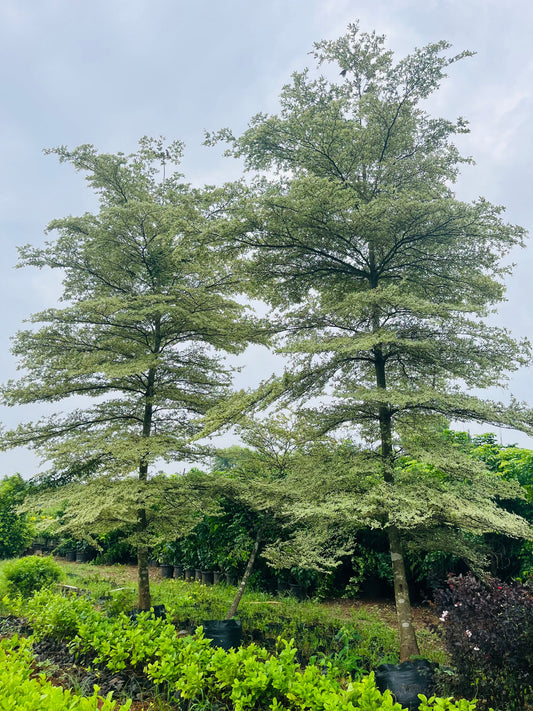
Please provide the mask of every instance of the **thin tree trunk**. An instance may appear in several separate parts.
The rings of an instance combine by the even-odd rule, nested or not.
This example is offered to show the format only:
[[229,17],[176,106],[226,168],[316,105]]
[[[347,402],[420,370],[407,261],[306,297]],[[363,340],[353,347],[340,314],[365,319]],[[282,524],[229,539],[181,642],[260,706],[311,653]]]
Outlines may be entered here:
[[[143,540],[145,534],[148,526],[147,521],[146,510],[142,504],[144,501],[144,497],[137,514],[137,531],[141,539],[137,547],[138,573],[138,609],[143,610],[148,610],[151,606],[151,598],[148,561],[148,549]],[[149,368],[147,387],[145,397],[142,437],[148,439],[151,433],[153,411],[153,400],[156,368]],[[139,480],[141,492],[148,479],[148,464],[147,460],[144,456],[139,463]]]
[[[386,528],[388,537],[393,575],[395,602],[397,615],[400,646],[400,661],[406,661],[412,656],[420,655],[413,620],[403,552],[401,542],[400,532],[396,526],[391,525]],[[392,440],[392,417],[389,405],[384,401],[379,407],[379,421],[381,441],[381,455],[384,481],[394,484],[394,456]],[[377,389],[382,391],[386,391],[386,374],[385,365],[386,361],[381,346],[376,346],[373,350]],[[379,328],[379,322],[376,316],[373,326],[376,332]]]
[[262,535],[262,527],[260,527],[257,533],[252,551],[249,557],[246,568],[233,601],[228,611],[226,618],[228,620],[234,617],[245,590],[249,578],[260,547]]
[[138,546],[137,550],[138,570],[138,610],[148,610],[151,606],[151,599],[148,564],[148,549],[144,546]]

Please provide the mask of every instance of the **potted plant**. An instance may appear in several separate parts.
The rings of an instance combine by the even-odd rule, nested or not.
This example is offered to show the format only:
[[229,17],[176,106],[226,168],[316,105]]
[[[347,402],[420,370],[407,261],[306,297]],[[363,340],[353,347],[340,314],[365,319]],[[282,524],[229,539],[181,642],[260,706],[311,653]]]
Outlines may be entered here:
[[74,562],[76,559],[76,541],[73,539],[63,539],[59,541],[59,542],[54,551],[56,555],[60,557],[64,557],[68,562]]
[[172,544],[166,543],[159,548],[158,555],[159,564],[162,578],[168,579],[173,577],[174,573],[174,549]]
[[90,561],[93,556],[94,550],[90,544],[86,540],[81,540],[76,543],[76,547],[75,560],[78,563],[86,563]]

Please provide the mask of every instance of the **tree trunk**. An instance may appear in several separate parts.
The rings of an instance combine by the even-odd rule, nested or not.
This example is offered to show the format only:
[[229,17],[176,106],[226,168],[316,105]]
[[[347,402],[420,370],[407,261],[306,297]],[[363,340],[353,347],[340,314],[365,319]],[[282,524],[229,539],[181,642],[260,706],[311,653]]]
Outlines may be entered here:
[[[151,598],[148,561],[148,550],[143,540],[148,525],[147,522],[146,510],[143,505],[144,499],[141,502],[137,514],[137,531],[141,540],[137,547],[138,571],[138,608],[141,610],[148,610],[151,606]],[[146,439],[150,437],[152,424],[154,387],[156,373],[155,368],[149,368],[147,386],[145,397],[142,437]],[[148,465],[147,458],[143,457],[140,462],[139,467],[139,474],[138,476],[141,492],[144,484],[146,486],[148,479]]]
[[148,549],[143,546],[138,546],[137,550],[138,568],[138,610],[148,610],[151,606],[151,598],[149,578],[148,559]]
[[[391,525],[386,528],[388,536],[392,567],[400,646],[400,661],[406,661],[413,655],[420,655],[413,621],[403,553],[401,542],[400,533],[396,526]],[[394,455],[392,439],[392,417],[390,406],[385,402],[381,402],[379,408],[379,420],[381,443],[381,455],[384,481],[394,485]],[[376,345],[373,350],[376,378],[378,391],[386,391],[386,375],[385,366],[386,360],[381,347]],[[374,331],[379,328],[377,316],[374,325]]]
[[404,560],[399,532],[396,527],[392,526],[387,529],[389,542],[394,583],[394,591],[400,643],[400,662],[408,660],[412,656],[420,655],[413,621]]
[[232,619],[235,615],[241,599],[243,595],[249,578],[260,546],[262,534],[262,528],[260,528],[257,533],[252,551],[249,557],[246,568],[233,601],[228,611],[226,618],[227,620]]

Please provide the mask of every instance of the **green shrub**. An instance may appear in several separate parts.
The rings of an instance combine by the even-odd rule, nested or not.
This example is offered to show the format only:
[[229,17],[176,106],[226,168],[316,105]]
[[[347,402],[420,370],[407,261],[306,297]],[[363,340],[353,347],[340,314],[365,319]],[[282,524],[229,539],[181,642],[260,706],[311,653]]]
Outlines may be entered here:
[[0,558],[10,558],[21,554],[32,540],[34,535],[34,528],[26,513],[18,513],[17,508],[24,501],[26,490],[26,484],[18,473],[10,477],[3,478],[0,482]]
[[38,590],[51,586],[62,578],[62,573],[61,569],[55,562],[51,556],[44,557],[36,556],[28,556],[21,559],[8,562],[3,569],[3,573],[9,594],[19,594],[24,597],[28,597]]
[[[293,641],[278,640],[277,649],[272,653],[253,643],[228,652],[211,647],[200,628],[193,636],[181,638],[172,624],[160,618],[154,619],[147,613],[140,613],[134,624],[125,614],[113,619],[91,608],[87,600],[71,597],[67,598],[40,592],[25,603],[20,599],[11,602],[13,612],[20,614],[22,609],[34,626],[37,622],[48,635],[57,637],[65,616],[76,622],[69,626],[70,649],[77,652],[114,672],[128,670],[151,681],[160,692],[167,690],[169,698],[180,697],[183,709],[215,708],[219,711],[358,711],[404,711],[387,690],[382,694],[376,687],[372,674],[355,680],[327,661],[319,665],[311,664],[301,669]],[[428,700],[422,699],[421,710],[474,711],[477,703],[432,697]],[[60,698],[57,706],[51,708],[93,710],[94,706],[62,706]],[[6,708],[31,708],[21,705]],[[48,706],[33,706],[48,711]],[[68,606],[73,606],[73,614],[68,612]]]
[[105,699],[99,696],[96,686],[92,697],[82,697],[60,687],[52,685],[46,678],[44,673],[35,678],[32,666],[34,661],[29,640],[19,639],[16,635],[9,639],[0,640],[0,708],[4,711],[80,711],[127,711],[133,702],[129,701],[117,708],[117,702],[112,700],[110,693]]

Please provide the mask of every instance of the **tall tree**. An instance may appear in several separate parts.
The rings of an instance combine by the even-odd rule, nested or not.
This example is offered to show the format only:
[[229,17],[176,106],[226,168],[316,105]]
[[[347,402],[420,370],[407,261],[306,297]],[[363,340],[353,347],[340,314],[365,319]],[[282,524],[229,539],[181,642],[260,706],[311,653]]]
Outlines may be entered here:
[[[447,68],[469,53],[447,56],[447,42],[431,44],[396,62],[381,36],[363,33],[353,24],[339,40],[317,42],[313,53],[319,65],[327,64],[327,75],[313,77],[308,70],[293,74],[292,82],[282,89],[278,115],[257,115],[238,139],[227,128],[206,141],[228,140],[230,154],[244,158],[247,169],[260,172],[246,192],[233,225],[233,248],[247,260],[251,292],[270,301],[282,337],[279,347],[294,359],[290,370],[276,383],[269,382],[262,395],[283,393],[286,400],[323,398],[309,413],[321,433],[348,428],[365,442],[365,458],[376,462],[384,487],[393,491],[398,481],[398,457],[406,453],[420,461],[451,469],[441,446],[432,447],[440,418],[483,421],[531,430],[532,412],[513,401],[510,407],[476,398],[471,391],[502,383],[504,372],[525,363],[530,354],[526,343],[517,344],[505,330],[487,326],[483,319],[504,295],[503,279],[508,270],[501,259],[524,239],[524,229],[503,223],[500,209],[481,199],[469,204],[456,199],[452,188],[462,161],[452,137],[467,130],[466,122],[429,117],[423,103],[438,88]],[[418,651],[409,600],[400,531],[391,510],[381,522],[389,538],[403,660]]]
[[[143,138],[135,154],[101,154],[91,145],[49,151],[86,174],[87,181],[98,197],[99,211],[53,221],[47,228],[58,236],[43,247],[22,247],[19,266],[59,269],[63,277],[63,305],[32,315],[32,327],[15,335],[13,350],[25,375],[3,389],[4,404],[15,405],[40,402],[61,403],[61,411],[40,421],[23,425],[3,436],[3,446],[30,445],[55,467],[68,481],[75,477],[84,481],[100,473],[107,478],[100,483],[101,505],[109,508],[110,485],[125,478],[124,499],[116,507],[126,507],[137,528],[140,609],[150,608],[147,554],[149,524],[147,500],[153,494],[148,482],[155,461],[188,458],[199,451],[191,442],[198,429],[196,420],[229,392],[232,371],[223,360],[224,353],[241,353],[251,338],[251,323],[243,315],[244,308],[230,297],[236,286],[228,261],[222,261],[206,236],[224,205],[224,191],[191,189],[175,169],[181,157],[182,144]],[[62,403],[75,396],[83,396],[70,410]],[[137,483],[133,487],[131,477],[136,471]],[[87,500],[85,511],[95,505]]]

